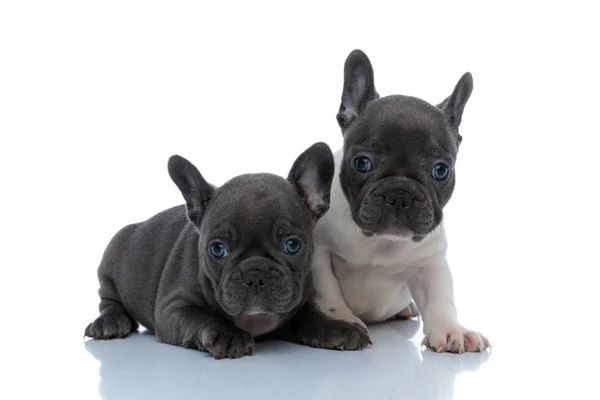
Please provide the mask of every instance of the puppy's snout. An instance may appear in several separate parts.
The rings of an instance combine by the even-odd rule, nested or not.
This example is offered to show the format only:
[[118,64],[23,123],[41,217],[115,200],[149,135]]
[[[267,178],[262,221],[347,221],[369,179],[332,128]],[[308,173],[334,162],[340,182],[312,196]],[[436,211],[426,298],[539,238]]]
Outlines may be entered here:
[[384,193],[383,197],[387,203],[393,206],[399,211],[405,210],[409,208],[413,205],[415,198],[413,194],[404,190],[395,190]]
[[242,280],[246,286],[251,287],[258,293],[266,284],[270,276],[269,271],[267,267],[259,264],[257,266],[256,264],[248,267],[241,271]]

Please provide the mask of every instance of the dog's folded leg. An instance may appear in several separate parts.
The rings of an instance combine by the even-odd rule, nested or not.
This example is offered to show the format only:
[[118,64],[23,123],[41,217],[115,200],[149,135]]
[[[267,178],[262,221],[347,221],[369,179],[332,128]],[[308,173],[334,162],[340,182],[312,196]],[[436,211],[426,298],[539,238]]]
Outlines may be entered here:
[[330,253],[326,248],[315,248],[312,268],[315,291],[314,303],[317,309],[332,319],[347,321],[348,323],[361,325],[364,329],[368,331],[365,323],[352,312],[345,302],[339,283],[333,272]]
[[251,355],[254,347],[254,341],[251,334],[240,329],[230,322],[215,314],[214,310],[192,304],[182,300],[175,300],[161,308],[156,317],[156,336],[162,342],[178,346],[193,348],[210,352],[215,359],[232,358],[237,358],[247,355]]
[[127,311],[121,302],[116,289],[111,278],[103,274],[99,274],[99,278],[100,286],[99,293],[101,300],[99,306],[100,316],[86,327],[85,335],[94,339],[104,339],[123,338],[138,329],[138,324]]
[[366,325],[357,317],[351,311],[345,303],[337,280],[332,270],[329,252],[325,249],[315,249],[312,269],[314,278],[315,294],[314,299],[303,307],[293,319],[280,331],[280,337],[287,340],[315,347],[342,350],[359,350],[367,346],[371,343]]
[[296,316],[274,334],[274,337],[285,340],[317,348],[322,348],[340,350],[361,350],[371,344],[368,332],[361,324],[349,322],[341,320],[332,319],[324,314],[311,302],[301,308]]
[[489,341],[480,333],[466,329],[458,323],[457,312],[454,304],[452,276],[444,255],[430,259],[416,270],[410,284],[411,293],[422,315],[424,335],[423,344],[433,350],[439,352],[461,353],[465,352],[481,352],[490,346]]
[[416,305],[413,301],[410,304],[388,320],[388,321],[401,320],[406,320],[420,316]]

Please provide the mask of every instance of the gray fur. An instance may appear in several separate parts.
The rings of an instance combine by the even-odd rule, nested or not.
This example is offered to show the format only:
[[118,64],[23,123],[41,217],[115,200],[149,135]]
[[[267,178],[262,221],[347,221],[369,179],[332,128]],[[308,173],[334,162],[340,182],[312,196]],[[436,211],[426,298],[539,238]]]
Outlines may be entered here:
[[[141,324],[165,343],[208,351],[216,358],[235,358],[252,353],[254,341],[253,335],[237,326],[243,320],[274,322],[265,333],[274,331],[286,323],[307,301],[312,293],[312,276],[310,272],[313,250],[312,231],[317,221],[329,208],[329,195],[334,169],[332,152],[325,143],[317,143],[305,151],[294,164],[287,180],[271,174],[245,174],[232,179],[219,188],[209,185],[191,162],[174,155],[169,161],[169,174],[182,193],[186,204],[168,209],[143,222],[127,226],[117,233],[107,247],[98,270],[100,303],[100,316],[86,328],[85,334],[95,339],[124,338]],[[218,260],[209,250],[216,239],[224,243],[229,255]],[[292,256],[282,250],[289,237],[300,240],[302,245],[298,253]]]
[[[451,198],[455,184],[454,166],[460,143],[462,139],[458,131],[464,109],[472,91],[473,83],[471,74],[467,72],[459,81],[451,95],[437,106],[415,97],[395,95],[380,98],[374,86],[373,68],[367,56],[361,50],[355,50],[347,58],[344,71],[345,75],[341,106],[337,118],[344,137],[344,154],[340,174],[341,187],[350,205],[352,218],[367,236],[376,235],[411,235],[417,240],[434,230],[443,218],[443,208]],[[440,181],[432,178],[432,170],[438,161],[449,165],[449,173],[446,179]],[[360,156],[368,156],[373,166],[373,170],[363,174],[356,169],[353,161]]]

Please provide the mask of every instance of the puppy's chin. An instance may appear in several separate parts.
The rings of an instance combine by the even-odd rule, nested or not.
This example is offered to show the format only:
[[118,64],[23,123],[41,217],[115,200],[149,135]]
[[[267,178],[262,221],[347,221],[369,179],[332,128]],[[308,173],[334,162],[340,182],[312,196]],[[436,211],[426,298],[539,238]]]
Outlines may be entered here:
[[401,233],[381,233],[381,234],[366,232],[362,231],[365,236],[375,238],[387,240],[394,242],[401,242],[414,241],[418,242],[422,240],[425,236],[415,234],[409,230],[407,230]]
[[402,226],[400,227],[395,227],[392,229],[387,229],[380,232],[373,232],[362,230],[362,233],[367,237],[371,238],[375,238],[387,240],[395,242],[405,242],[409,241],[416,242],[420,242],[430,233],[436,229],[436,228],[431,229],[431,231],[423,233],[417,233],[406,227]]
[[397,242],[412,241],[415,236],[415,234],[408,232],[407,233],[399,234],[386,234],[378,235],[376,236],[386,240]]
[[272,331],[277,328],[280,322],[280,316],[275,313],[252,312],[252,313],[236,315],[233,319],[234,324],[239,328],[249,333],[254,336],[262,335]]

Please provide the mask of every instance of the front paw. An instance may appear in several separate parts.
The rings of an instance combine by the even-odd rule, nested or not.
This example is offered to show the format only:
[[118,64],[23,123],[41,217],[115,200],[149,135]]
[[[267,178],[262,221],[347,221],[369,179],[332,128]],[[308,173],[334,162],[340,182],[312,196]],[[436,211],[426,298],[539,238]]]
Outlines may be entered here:
[[372,344],[367,330],[361,324],[331,319],[325,319],[311,329],[307,330],[300,335],[300,341],[305,344],[312,347],[339,350],[361,350]]
[[203,329],[199,334],[199,342],[198,347],[202,350],[208,351],[213,355],[215,359],[232,358],[238,358],[247,355],[251,355],[254,347],[254,340],[250,333],[241,330],[235,327],[230,327],[220,324],[216,324]]
[[133,321],[124,313],[116,312],[114,313],[104,314],[100,316],[86,327],[84,335],[96,339],[105,339],[124,338],[127,336],[133,331],[137,329],[137,324],[131,322]]
[[460,326],[453,326],[448,329],[446,328],[432,329],[430,333],[425,336],[422,342],[423,345],[439,353],[444,352],[456,353],[460,354],[466,352],[481,352],[491,347],[487,338],[478,332],[468,330]]

